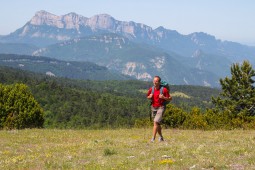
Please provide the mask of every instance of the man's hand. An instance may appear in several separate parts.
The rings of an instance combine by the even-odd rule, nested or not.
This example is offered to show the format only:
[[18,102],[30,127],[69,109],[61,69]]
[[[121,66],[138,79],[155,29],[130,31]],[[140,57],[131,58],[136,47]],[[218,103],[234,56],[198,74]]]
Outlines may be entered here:
[[149,94],[151,95],[147,96],[147,99],[151,99],[153,95],[154,94]]
[[160,93],[159,98],[162,99],[170,101],[172,100],[172,99],[171,95],[169,98],[165,97],[162,93],[161,95]]
[[171,95],[169,98],[169,101],[173,100],[172,99]]
[[160,94],[159,97],[161,99],[165,99],[164,95],[162,94]]

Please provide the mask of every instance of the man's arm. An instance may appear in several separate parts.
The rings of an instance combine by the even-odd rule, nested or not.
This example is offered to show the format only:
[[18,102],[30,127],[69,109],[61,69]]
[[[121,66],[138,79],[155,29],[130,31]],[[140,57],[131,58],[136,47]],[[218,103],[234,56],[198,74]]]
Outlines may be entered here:
[[147,99],[152,99],[153,95],[151,92],[152,92],[152,91],[151,87],[148,91],[147,95]]

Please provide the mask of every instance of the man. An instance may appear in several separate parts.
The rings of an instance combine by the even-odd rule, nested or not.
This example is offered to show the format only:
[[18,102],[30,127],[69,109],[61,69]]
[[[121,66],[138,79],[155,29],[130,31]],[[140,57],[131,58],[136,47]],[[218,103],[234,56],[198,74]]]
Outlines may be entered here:
[[[160,124],[162,120],[165,109],[165,105],[164,102],[172,100],[172,98],[169,93],[168,89],[164,87],[162,87],[163,89],[162,94],[160,94],[160,90],[161,86],[160,87],[161,79],[159,76],[155,76],[153,80],[153,84],[155,85],[148,90],[147,97],[148,100],[149,98],[152,102],[151,107],[152,116],[153,118],[154,116],[153,138],[152,136],[151,142],[154,142],[157,132],[159,135],[159,141],[164,141],[164,139],[162,135],[161,125]],[[153,89],[151,88],[154,88],[154,93],[153,90]],[[153,94],[152,93],[153,91]]]

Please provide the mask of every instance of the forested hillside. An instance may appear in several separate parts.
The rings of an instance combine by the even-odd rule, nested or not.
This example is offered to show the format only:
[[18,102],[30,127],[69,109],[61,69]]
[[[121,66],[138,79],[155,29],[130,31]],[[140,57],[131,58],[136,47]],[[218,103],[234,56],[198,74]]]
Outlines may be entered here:
[[24,55],[6,54],[0,54],[0,65],[3,66],[11,67],[19,69],[26,70],[38,73],[40,73],[56,77],[64,77],[72,79],[97,80],[124,80],[131,79],[130,77],[111,71],[104,66],[100,66],[94,63],[88,62],[84,62],[66,61],[58,60],[51,58],[39,56],[35,57],[35,56]]
[[[51,77],[26,71],[13,69],[8,67],[0,67],[0,83],[5,84],[23,83],[29,86],[34,96],[45,112],[45,121],[44,126],[47,127],[70,128],[75,128],[94,127],[98,128],[105,127],[132,127],[136,119],[149,117],[149,101],[145,98],[147,89],[152,85],[152,82],[146,82],[134,80],[118,81],[107,81],[75,80]],[[205,87],[191,86],[173,86],[171,88],[171,93],[173,97],[173,104],[187,110],[194,106],[198,106],[204,109],[211,106],[211,96],[216,96],[219,92],[219,90]]]

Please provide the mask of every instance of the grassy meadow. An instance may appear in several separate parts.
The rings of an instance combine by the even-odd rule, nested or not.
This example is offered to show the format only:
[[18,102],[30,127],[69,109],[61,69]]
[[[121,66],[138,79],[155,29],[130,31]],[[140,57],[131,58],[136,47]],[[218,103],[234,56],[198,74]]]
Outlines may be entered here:
[[0,169],[82,169],[163,169],[231,169],[235,170],[246,169],[255,169],[255,130],[212,131],[190,130],[162,129],[166,141],[162,142],[155,141],[153,144],[150,141],[152,129],[148,128],[142,129],[93,130],[70,130],[38,129],[12,130],[0,130]]

